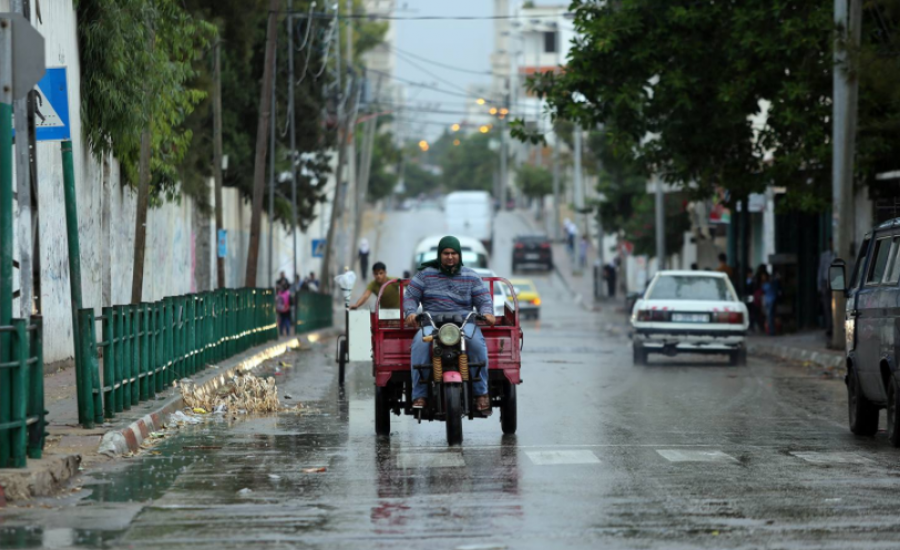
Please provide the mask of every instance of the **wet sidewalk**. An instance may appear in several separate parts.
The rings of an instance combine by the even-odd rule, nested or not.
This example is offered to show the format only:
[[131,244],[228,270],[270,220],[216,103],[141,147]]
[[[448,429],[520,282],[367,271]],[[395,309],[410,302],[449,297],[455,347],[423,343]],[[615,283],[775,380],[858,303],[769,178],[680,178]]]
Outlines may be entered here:
[[[599,266],[598,251],[591,243],[588,247],[583,269],[576,261],[577,247],[574,254],[569,251],[565,242],[553,242],[552,246],[554,265],[554,270],[566,285],[576,301],[589,311],[613,311],[623,314],[622,323],[627,321],[624,296],[618,296],[614,298],[607,298],[605,281],[601,279],[595,280],[595,266]],[[536,232],[545,232],[552,237],[552,229],[548,220],[536,220],[532,212],[521,210],[516,213]],[[595,297],[595,292],[599,294],[599,298]],[[601,277],[597,272],[596,277]]]
[[[113,460],[114,457],[101,453],[101,440],[113,432],[124,434],[125,439],[136,439],[138,445],[142,433],[159,429],[153,425],[184,405],[178,387],[169,387],[152,398],[141,402],[90,429],[83,429],[78,422],[75,370],[73,366],[45,374],[44,380],[47,417],[47,437],[42,459],[29,459],[25,469],[0,469],[0,508],[6,500],[18,501],[54,493],[81,470]],[[336,334],[337,329],[330,328],[308,334],[285,337],[258,346],[195,373],[191,378],[195,384],[201,385],[225,373],[236,366],[265,355],[275,348],[283,348],[297,342],[297,337],[307,339],[326,337]]]
[[827,347],[824,331],[818,330],[790,334],[771,336],[760,334],[750,334],[747,339],[747,347],[749,352],[753,354],[770,356],[814,364],[828,371],[838,371],[844,368],[845,354],[843,350],[834,350]]

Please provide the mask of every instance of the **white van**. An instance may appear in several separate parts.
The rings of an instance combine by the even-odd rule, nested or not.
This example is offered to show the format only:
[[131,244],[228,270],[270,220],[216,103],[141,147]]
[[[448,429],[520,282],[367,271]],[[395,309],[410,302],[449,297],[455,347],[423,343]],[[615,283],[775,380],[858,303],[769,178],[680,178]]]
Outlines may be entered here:
[[474,238],[481,242],[489,252],[492,248],[494,210],[492,206],[492,197],[487,191],[461,191],[451,193],[446,196],[444,207],[448,234],[459,237],[463,236]]
[[[472,268],[488,268],[489,260],[489,256],[487,251],[483,245],[476,239],[465,237],[458,237],[460,244],[462,255],[462,261],[464,266]],[[437,252],[439,243],[444,235],[436,235],[423,238],[416,247],[413,260],[412,273],[416,273],[419,267],[423,262],[432,260],[437,258]]]

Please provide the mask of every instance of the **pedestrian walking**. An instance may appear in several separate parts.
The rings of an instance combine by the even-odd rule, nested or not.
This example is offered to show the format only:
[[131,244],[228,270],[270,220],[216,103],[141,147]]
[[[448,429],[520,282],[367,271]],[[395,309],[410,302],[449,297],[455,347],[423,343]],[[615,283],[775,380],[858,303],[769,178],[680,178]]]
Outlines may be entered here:
[[315,272],[311,271],[306,279],[304,279],[301,289],[310,292],[318,292],[319,288],[319,282],[316,276]]
[[826,337],[830,339],[833,330],[832,319],[832,298],[829,277],[829,272],[830,266],[836,258],[833,248],[833,239],[829,239],[827,249],[820,254],[817,276],[817,289],[822,307]]
[[607,287],[607,293],[609,298],[615,298],[616,292],[617,272],[617,268],[615,263],[611,260],[604,268],[604,276]]
[[369,244],[366,238],[361,239],[358,251],[358,257],[362,276],[364,283],[367,279],[370,250]]
[[565,221],[565,227],[567,247],[570,256],[575,256],[575,243],[577,232],[577,227],[574,222],[567,218]]
[[286,276],[284,271],[281,271],[278,279],[275,283],[275,288],[278,292],[282,287],[291,285]]
[[281,285],[276,295],[276,309],[278,316],[278,322],[279,336],[286,335],[290,335],[291,327],[291,297],[289,285]]
[[754,302],[755,286],[755,277],[752,269],[748,267],[745,276],[745,294],[744,299],[748,308],[749,325],[748,330],[755,333],[760,327],[758,310]]
[[734,283],[734,271],[732,267],[727,263],[727,255],[724,253],[720,253],[718,256],[719,264],[715,271],[725,273],[728,277],[731,282]]
[[772,277],[767,277],[767,281],[763,285],[764,298],[768,327],[768,334],[773,337],[776,332],[776,309],[781,290],[779,277],[775,273]]

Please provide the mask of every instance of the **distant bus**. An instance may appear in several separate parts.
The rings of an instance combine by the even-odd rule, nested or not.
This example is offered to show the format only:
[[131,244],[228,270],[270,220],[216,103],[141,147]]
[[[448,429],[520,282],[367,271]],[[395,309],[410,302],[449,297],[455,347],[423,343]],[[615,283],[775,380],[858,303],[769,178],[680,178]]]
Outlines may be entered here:
[[479,240],[488,251],[492,251],[494,210],[491,195],[484,191],[462,191],[450,193],[446,197],[444,207],[448,233],[458,237],[469,237]]

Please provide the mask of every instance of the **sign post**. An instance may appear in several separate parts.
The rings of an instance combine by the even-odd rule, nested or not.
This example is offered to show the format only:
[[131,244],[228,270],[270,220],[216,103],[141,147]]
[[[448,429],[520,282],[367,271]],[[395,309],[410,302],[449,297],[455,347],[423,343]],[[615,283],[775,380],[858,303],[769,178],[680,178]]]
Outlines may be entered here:
[[[26,95],[44,74],[44,47],[43,38],[22,15],[3,12],[0,16],[0,326],[10,326],[12,321],[13,230],[12,123],[13,101]],[[0,369],[0,424],[11,421],[12,416],[12,369]],[[0,363],[10,362],[10,333],[0,331]],[[10,466],[11,452],[8,438],[4,435],[0,440],[0,468]]]
[[312,258],[323,258],[324,256],[326,245],[326,239],[312,239]]

